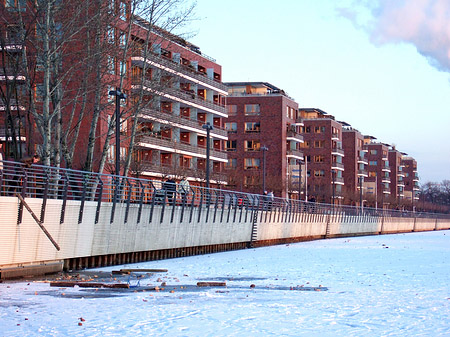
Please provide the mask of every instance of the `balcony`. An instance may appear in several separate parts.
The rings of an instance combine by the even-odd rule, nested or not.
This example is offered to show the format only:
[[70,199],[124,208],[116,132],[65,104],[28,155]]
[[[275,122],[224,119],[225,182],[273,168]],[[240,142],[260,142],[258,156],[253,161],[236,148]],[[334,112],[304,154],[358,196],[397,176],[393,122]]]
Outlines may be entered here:
[[357,159],[357,163],[360,164],[368,165],[368,160],[365,158],[359,156]]
[[[137,146],[143,148],[150,148],[159,150],[165,152],[177,153],[184,154],[200,158],[206,158],[206,147],[195,146],[188,144],[154,136],[147,135],[138,137]],[[227,153],[222,151],[216,150],[210,147],[210,154],[211,160],[214,160],[223,162],[227,162]]]
[[[200,72],[189,66],[177,63],[169,59],[158,54],[152,53],[148,53],[146,62],[147,63],[165,71],[184,78],[193,82],[214,90],[221,92],[223,95],[227,95],[227,86],[220,82],[210,78],[204,73]],[[145,52],[141,51],[134,54],[132,58],[132,63],[143,62],[144,60],[144,53]]]
[[339,133],[333,133],[332,136],[332,140],[334,141],[338,141],[340,140],[339,135]]
[[331,169],[339,170],[343,171],[344,169],[344,165],[343,163],[333,162],[331,165]]
[[0,81],[6,81],[4,80],[14,81],[12,80],[19,81],[25,81],[25,76],[23,71],[12,67],[1,67],[0,70]]
[[304,140],[302,135],[294,131],[290,130],[288,130],[286,134],[286,139],[289,140],[290,140],[303,143]]
[[385,172],[389,172],[390,174],[391,171],[389,167],[382,167],[382,171]]
[[[26,110],[24,106],[20,105],[16,100],[12,99],[10,100],[9,101],[9,108],[11,111],[15,111],[19,110],[22,111]],[[7,103],[4,101],[0,99],[0,111],[6,111],[7,107]]]
[[331,151],[332,155],[335,155],[344,156],[344,150],[341,148],[337,147],[333,147]]
[[295,158],[301,160],[303,160],[303,152],[298,150],[287,150],[286,152],[286,156],[289,157]]
[[299,118],[301,117],[295,119],[295,125],[302,126],[304,126],[303,118]]
[[[144,108],[139,116],[140,118],[144,119],[148,119],[164,124],[168,124],[178,128],[183,129],[189,130],[194,129],[194,131],[203,135],[206,135],[206,131],[201,126],[206,123],[201,121],[192,119],[185,118],[180,116],[169,113],[165,113],[157,110],[156,109]],[[214,137],[226,140],[227,138],[227,131],[218,127],[214,126],[214,128],[211,132],[211,136]]]
[[4,47],[3,44],[0,44],[0,51],[4,51],[9,53],[16,52],[21,52],[23,49],[23,42],[18,38],[7,38],[4,42]]
[[[342,177],[334,177],[334,184],[343,185],[344,185],[344,178]],[[332,178],[332,182],[333,184],[333,180]]]
[[187,105],[196,107],[214,114],[220,115],[222,117],[227,117],[227,112],[225,106],[209,100],[203,99],[199,96],[194,93],[189,94],[182,91],[178,89],[160,86],[159,88],[154,88],[155,83],[148,80],[144,80],[142,84],[137,78],[132,80],[133,89],[142,85],[149,91],[157,95],[162,96]]
[[389,177],[382,177],[381,179],[382,183],[391,183],[391,181]]
[[400,187],[405,187],[405,182],[402,180],[398,180],[397,185]]
[[363,177],[368,177],[368,172],[367,170],[363,170],[359,169],[357,175]]

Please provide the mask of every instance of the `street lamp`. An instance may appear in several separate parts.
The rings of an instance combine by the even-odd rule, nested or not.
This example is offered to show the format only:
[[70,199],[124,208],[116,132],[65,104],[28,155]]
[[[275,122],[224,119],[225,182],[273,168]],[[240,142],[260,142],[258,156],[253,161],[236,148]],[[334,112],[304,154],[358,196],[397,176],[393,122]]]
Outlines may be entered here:
[[266,146],[262,146],[261,149],[261,150],[263,153],[263,193],[265,192],[266,188],[265,189],[266,185],[266,151],[268,151],[268,148]]
[[123,93],[118,89],[109,91],[109,96],[115,96],[115,118],[116,122],[115,127],[116,146],[115,157],[115,173],[117,176],[120,175],[120,101],[121,99],[125,99],[127,98],[126,94]]
[[205,124],[201,126],[203,127],[201,128],[206,129],[207,136],[206,153],[206,187],[209,188],[210,186],[210,139],[210,131],[213,130],[213,126],[208,122]]

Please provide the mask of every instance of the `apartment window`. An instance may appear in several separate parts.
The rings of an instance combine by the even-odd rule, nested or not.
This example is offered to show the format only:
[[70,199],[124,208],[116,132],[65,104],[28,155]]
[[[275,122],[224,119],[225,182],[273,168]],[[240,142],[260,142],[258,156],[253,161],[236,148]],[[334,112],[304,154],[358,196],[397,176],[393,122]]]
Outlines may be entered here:
[[315,157],[314,155],[314,162],[321,163],[324,161],[324,156],[320,155],[316,155]]
[[235,158],[229,158],[227,163],[225,163],[225,168],[228,169],[233,169],[237,168],[237,159]]
[[245,107],[245,114],[246,116],[253,115],[259,115],[260,113],[260,105],[258,104],[246,104]]
[[259,151],[260,149],[260,141],[258,140],[248,140],[244,141],[244,150],[247,151]]
[[43,84],[37,84],[36,87],[36,101],[40,101],[39,102],[43,101],[45,94],[45,88]]
[[369,165],[372,166],[377,166],[377,161],[369,161]]
[[253,176],[244,176],[244,184],[247,188],[249,186],[253,186],[257,184],[258,184],[258,180],[257,177]]
[[107,59],[107,68],[109,73],[111,74],[115,74],[115,62],[114,57],[110,56],[108,56]]
[[367,176],[372,177],[376,177],[377,176],[377,172],[372,171],[368,173],[370,174]]
[[306,133],[310,133],[311,131],[311,127],[310,126],[306,126],[305,131]]
[[119,46],[123,48],[125,48],[126,44],[126,34],[122,33],[121,35],[120,33],[119,40]]
[[228,122],[224,124],[226,132],[227,130],[228,132],[229,133],[236,133],[237,131],[237,123],[235,122]]
[[260,167],[260,159],[258,158],[245,158],[244,161],[244,167],[246,170],[259,169]]
[[126,66],[126,62],[122,61],[120,61],[120,74],[121,76],[125,76],[127,68]]
[[324,141],[320,140],[316,140],[314,143],[314,147],[317,148],[323,148],[324,146]]
[[[111,161],[115,160],[115,147],[114,145],[110,145],[108,150],[107,157],[108,160]],[[125,161],[127,153],[127,148],[123,147],[120,147],[120,159]]]
[[115,29],[111,27],[111,28],[108,29],[107,34],[107,39],[109,43],[114,43],[115,41]]
[[237,114],[237,105],[229,105],[227,106],[228,114],[229,116],[233,116]]
[[314,128],[314,132],[317,133],[324,133],[325,131],[325,127],[323,126],[317,126]]
[[236,151],[236,140],[227,140],[225,143],[225,150],[228,151]]
[[260,123],[258,122],[247,122],[246,124],[245,122],[244,129],[245,133],[255,133],[260,132]]
[[373,155],[377,155],[377,150],[370,150],[370,154]]
[[126,20],[127,18],[127,4],[123,2],[120,2],[120,7],[119,9],[120,17],[122,20]]
[[324,177],[325,175],[325,174],[324,170],[314,170],[314,176],[317,177]]

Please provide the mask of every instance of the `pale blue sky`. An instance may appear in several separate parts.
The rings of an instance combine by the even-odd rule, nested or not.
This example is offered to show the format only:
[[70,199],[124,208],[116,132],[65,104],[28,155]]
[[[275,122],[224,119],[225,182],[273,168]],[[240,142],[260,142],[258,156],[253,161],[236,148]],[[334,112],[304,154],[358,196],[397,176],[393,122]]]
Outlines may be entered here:
[[[374,32],[367,29],[374,27],[374,19],[367,25],[370,12],[362,11],[364,7],[349,7],[349,2],[362,2],[357,0],[281,0],[276,2],[267,0],[231,0],[225,1],[197,0],[196,16],[200,19],[192,23],[188,28],[196,31],[196,35],[188,40],[200,47],[202,52],[214,58],[222,65],[223,81],[265,81],[283,89],[303,107],[319,108],[350,124],[364,134],[372,135],[382,142],[396,145],[397,149],[417,158],[421,183],[429,181],[439,182],[450,177],[450,82],[450,73],[436,70],[417,50],[415,45],[397,37],[391,41],[383,35],[385,44],[374,44]],[[346,16],[358,15],[358,25],[341,15],[337,7],[347,6]],[[441,50],[447,51],[450,44],[450,39],[438,36]],[[401,29],[409,23],[402,22],[402,28],[390,16],[394,29]],[[450,7],[444,3],[444,16],[450,19]],[[390,2],[403,2],[403,0],[377,0],[387,7]],[[417,0],[408,0],[411,4]],[[432,40],[425,35],[427,41]]]

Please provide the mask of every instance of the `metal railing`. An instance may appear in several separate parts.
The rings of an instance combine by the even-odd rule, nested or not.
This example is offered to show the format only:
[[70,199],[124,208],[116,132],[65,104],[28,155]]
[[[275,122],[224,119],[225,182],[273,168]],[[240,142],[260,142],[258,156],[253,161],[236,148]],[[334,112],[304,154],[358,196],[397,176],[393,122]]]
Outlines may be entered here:
[[[84,206],[86,202],[95,202],[96,206],[95,224],[99,221],[100,209],[105,202],[112,204],[110,218],[110,222],[114,221],[115,210],[118,203],[125,207],[125,222],[128,222],[128,212],[131,204],[138,208],[137,224],[141,222],[142,209],[144,204],[149,206],[150,210],[148,222],[155,220],[162,222],[165,217],[170,217],[172,223],[177,206],[181,211],[181,216],[177,221],[200,222],[200,216],[212,217],[213,221],[250,221],[256,212],[276,212],[284,215],[304,212],[310,214],[357,216],[427,218],[436,218],[450,219],[450,214],[426,213],[383,209],[365,208],[315,203],[225,190],[191,186],[184,190],[181,185],[174,183],[103,174],[37,165],[28,166],[18,162],[2,161],[0,168],[0,195],[13,197],[19,194],[24,198],[42,198],[42,204],[40,217],[43,223],[45,215],[45,206],[48,199],[58,199],[62,200],[60,223],[64,223],[67,200],[74,200],[80,203],[78,219],[78,223],[82,222]],[[20,204],[18,221],[21,222],[24,205]],[[162,210],[157,213],[153,212],[157,207]]]

